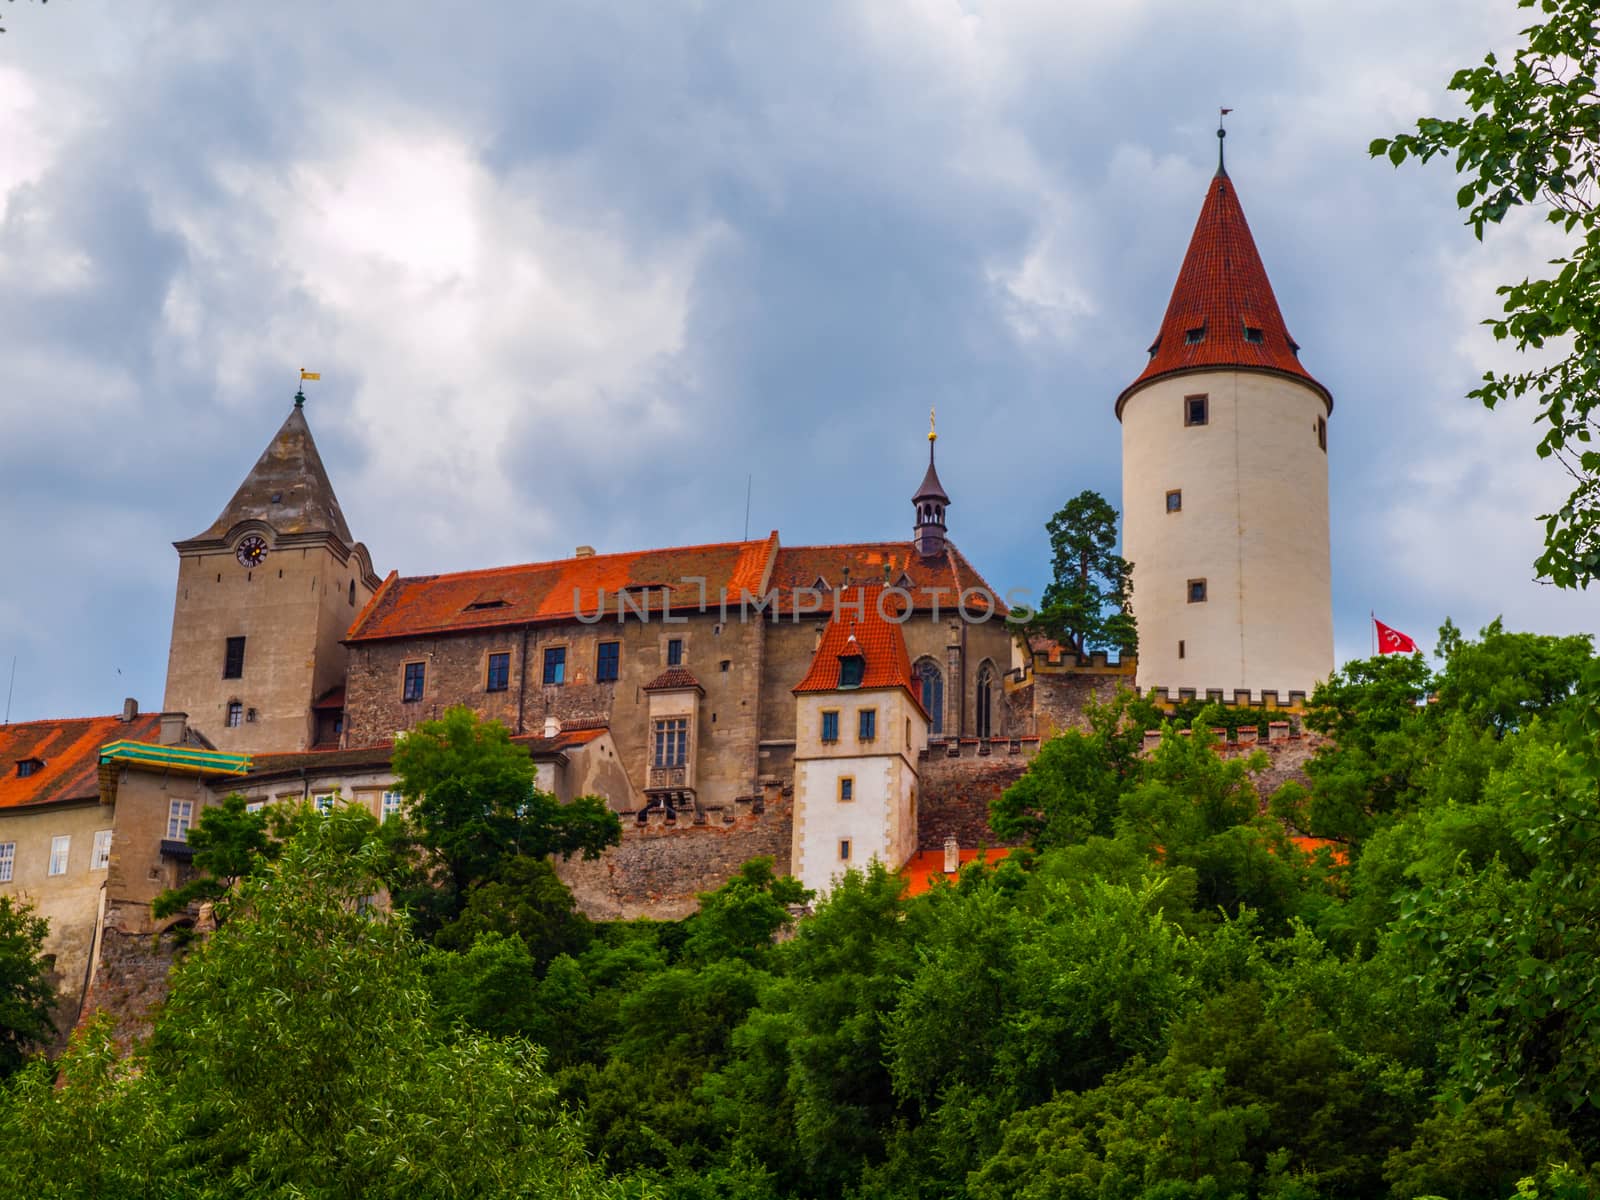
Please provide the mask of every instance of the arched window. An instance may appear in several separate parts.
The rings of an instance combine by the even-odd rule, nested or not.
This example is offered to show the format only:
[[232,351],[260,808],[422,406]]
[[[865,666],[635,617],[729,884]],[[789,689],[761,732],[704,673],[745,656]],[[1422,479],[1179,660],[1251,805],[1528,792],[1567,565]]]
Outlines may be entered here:
[[976,707],[976,735],[981,738],[992,737],[992,708],[993,674],[989,665],[985,663],[980,669],[977,678]]
[[924,659],[917,664],[916,671],[918,678],[921,702],[930,719],[930,733],[936,736],[942,734],[943,700],[943,677],[936,663],[930,659]]
[[356,597],[354,580],[350,580],[348,590],[348,602],[350,606],[354,606]]

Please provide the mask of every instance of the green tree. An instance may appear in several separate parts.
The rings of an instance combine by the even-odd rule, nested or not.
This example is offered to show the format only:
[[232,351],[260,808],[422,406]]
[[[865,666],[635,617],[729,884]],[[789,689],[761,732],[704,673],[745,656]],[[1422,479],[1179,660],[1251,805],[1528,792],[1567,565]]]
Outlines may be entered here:
[[1591,0],[1517,0],[1520,8],[1537,9],[1542,19],[1521,32],[1522,42],[1504,64],[1491,52],[1479,66],[1456,71],[1448,87],[1460,95],[1471,115],[1419,119],[1416,132],[1373,140],[1370,151],[1399,165],[1409,158],[1455,157],[1456,171],[1464,180],[1455,197],[1477,237],[1520,205],[1541,206],[1548,220],[1577,235],[1567,252],[1553,261],[1553,274],[1499,287],[1503,314],[1486,321],[1497,339],[1510,339],[1519,351],[1540,351],[1555,342],[1562,351],[1533,370],[1487,374],[1471,395],[1491,408],[1528,393],[1536,398],[1542,433],[1536,452],[1559,462],[1575,483],[1565,505],[1545,517],[1546,548],[1535,564],[1540,575],[1563,587],[1583,587],[1600,575],[1600,451],[1593,440],[1600,429],[1600,132],[1596,82],[1600,74],[1600,37]]
[[1097,493],[1087,489],[1069,502],[1046,523],[1051,542],[1053,578],[1043,594],[1039,609],[1029,625],[1031,631],[1045,634],[1081,656],[1093,649],[1123,649],[1135,652],[1137,645],[1136,623],[1130,609],[1132,564],[1114,552],[1118,539],[1116,510]]
[[158,919],[180,911],[195,903],[218,902],[233,894],[235,888],[261,864],[275,855],[278,846],[269,835],[266,811],[249,812],[245,797],[236,793],[226,797],[221,805],[204,808],[187,839],[194,852],[193,867],[198,874],[180,888],[164,891],[153,900],[152,911]]
[[9,896],[0,896],[0,1080],[11,1074],[24,1062],[28,1053],[54,1031],[51,1013],[57,998],[41,948],[48,931],[48,922],[30,907]]

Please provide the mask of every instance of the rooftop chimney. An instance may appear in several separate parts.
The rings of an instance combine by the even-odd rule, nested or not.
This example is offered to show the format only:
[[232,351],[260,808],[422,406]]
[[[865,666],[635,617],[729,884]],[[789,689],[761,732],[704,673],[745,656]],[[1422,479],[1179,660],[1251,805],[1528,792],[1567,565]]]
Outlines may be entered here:
[[953,875],[959,873],[960,861],[959,847],[958,840],[954,837],[947,837],[944,842],[944,859],[943,872],[948,875]]
[[580,545],[575,548],[574,557],[579,558],[593,557],[597,553],[592,545]]
[[187,717],[185,713],[162,713],[160,717],[160,744],[164,746],[177,746],[185,743],[187,730]]
[[137,700],[133,697],[129,697],[124,700],[121,719],[125,723],[132,723],[137,717],[139,713],[139,708]]
[[543,729],[543,735],[546,739],[557,737],[561,730],[561,724],[558,718],[553,715],[548,715],[545,719]]

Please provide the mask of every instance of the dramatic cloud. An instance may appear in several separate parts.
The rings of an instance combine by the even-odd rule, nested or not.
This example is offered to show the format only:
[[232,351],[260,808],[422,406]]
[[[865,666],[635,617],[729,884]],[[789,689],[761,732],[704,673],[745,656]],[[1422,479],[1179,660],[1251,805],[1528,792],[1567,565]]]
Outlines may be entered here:
[[481,4],[460,12],[377,2],[194,7],[172,1],[108,9],[83,4],[17,7],[0,50],[0,311],[9,339],[0,368],[0,675],[19,658],[14,718],[116,710],[124,693],[160,702],[176,562],[169,544],[208,525],[285,414],[299,367],[321,369],[310,416],[347,515],[381,570],[434,571],[564,555],[580,542],[613,549],[736,537],[749,525],[796,543],[907,535],[928,407],[937,406],[954,537],[997,585],[1037,588],[1046,572],[1043,520],[1082,487],[1120,498],[1116,395],[1141,367],[1215,162],[1215,106],[1234,106],[1229,163],[1291,328],[1337,401],[1331,436],[1336,623],[1341,657],[1367,652],[1367,609],[1425,640],[1444,615],[1558,632],[1592,626],[1592,602],[1531,583],[1540,512],[1563,490],[1555,469],[1534,459],[1526,414],[1477,412],[1463,397],[1497,352],[1479,326],[1500,283],[1548,257],[1548,232],[1525,221],[1479,245],[1458,225],[1448,168],[1396,171],[1366,159],[1365,143],[1445,104],[1450,71],[1511,40],[1521,15],[1508,0],[1421,4],[940,3]]

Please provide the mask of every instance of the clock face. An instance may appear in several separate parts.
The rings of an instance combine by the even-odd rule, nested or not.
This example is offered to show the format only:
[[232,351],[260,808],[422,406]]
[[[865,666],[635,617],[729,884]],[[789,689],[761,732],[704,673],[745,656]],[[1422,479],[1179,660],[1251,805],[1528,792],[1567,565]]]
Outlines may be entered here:
[[258,535],[249,535],[240,542],[236,549],[236,558],[242,566],[253,567],[261,564],[268,555],[268,547],[265,539]]

